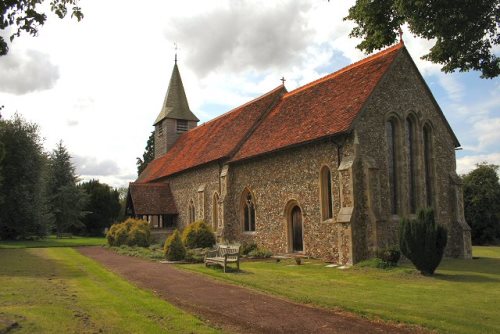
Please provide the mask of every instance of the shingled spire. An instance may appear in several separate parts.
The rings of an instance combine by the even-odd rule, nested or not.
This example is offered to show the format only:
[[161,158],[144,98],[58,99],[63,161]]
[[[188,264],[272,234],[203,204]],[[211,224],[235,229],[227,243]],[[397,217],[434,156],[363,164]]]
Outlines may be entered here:
[[192,112],[189,108],[188,102],[177,63],[175,63],[166,95],[160,112],[154,124],[155,125],[166,118],[180,119],[194,121],[198,122],[199,120]]
[[198,118],[194,115],[190,109],[176,60],[175,62],[167,92],[160,112],[154,123],[155,129],[155,158],[162,156],[173,146],[179,135],[197,126]]

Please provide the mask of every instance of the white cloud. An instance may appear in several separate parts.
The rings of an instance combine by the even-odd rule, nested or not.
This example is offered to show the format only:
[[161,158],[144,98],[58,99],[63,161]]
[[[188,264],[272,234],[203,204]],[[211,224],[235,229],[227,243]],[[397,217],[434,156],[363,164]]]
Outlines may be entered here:
[[91,176],[108,176],[118,174],[120,170],[116,162],[111,160],[99,160],[95,157],[75,155],[73,155],[73,161],[75,165],[77,174],[84,176],[86,175]]
[[499,151],[494,153],[479,155],[468,155],[457,159],[457,173],[460,175],[465,174],[476,168],[476,165],[480,163],[485,162],[492,164],[500,165],[500,155]]
[[25,94],[31,92],[50,89],[54,86],[59,77],[59,68],[51,62],[49,54],[30,49],[23,52],[18,51],[14,49],[6,56],[0,58],[0,91],[2,91],[18,95]]

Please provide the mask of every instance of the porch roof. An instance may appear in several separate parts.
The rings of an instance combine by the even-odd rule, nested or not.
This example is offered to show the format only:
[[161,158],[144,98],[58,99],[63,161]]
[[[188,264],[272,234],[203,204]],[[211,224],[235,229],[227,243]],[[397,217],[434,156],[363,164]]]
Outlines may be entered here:
[[133,208],[134,214],[139,215],[150,215],[173,214],[178,214],[174,199],[170,187],[168,183],[130,183],[129,188],[129,196],[128,200],[131,201]]

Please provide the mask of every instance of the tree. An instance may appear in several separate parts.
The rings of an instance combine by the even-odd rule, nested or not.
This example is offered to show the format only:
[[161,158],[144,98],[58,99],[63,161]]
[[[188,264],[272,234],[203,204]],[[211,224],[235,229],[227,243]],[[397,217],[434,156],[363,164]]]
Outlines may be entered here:
[[[24,32],[34,36],[38,35],[38,30],[45,22],[48,16],[44,13],[43,6],[44,0],[8,0],[4,1],[0,1],[0,30],[4,30],[15,25],[15,31],[10,37],[10,41],[19,36]],[[79,0],[51,0],[50,5],[50,11],[60,18],[64,18],[67,14],[69,9],[71,12],[71,17],[75,17],[79,21],[83,18],[83,14],[78,4]],[[6,42],[2,36],[0,36],[0,56],[6,55],[9,49]]]
[[83,225],[81,221],[85,214],[84,210],[87,200],[87,196],[81,189],[77,187],[78,178],[75,173],[75,169],[71,161],[71,157],[61,141],[53,151],[50,156],[49,163],[47,191],[48,203],[49,210],[52,214],[57,234],[63,233],[73,227],[82,227]]
[[423,275],[432,275],[442,259],[447,241],[447,230],[443,227],[435,223],[434,213],[432,209],[419,210],[417,214],[417,219],[411,220],[406,218],[401,220],[400,229],[400,250],[415,266]]
[[140,175],[150,162],[154,160],[154,131],[152,131],[148,139],[143,155],[143,159],[137,157],[137,161],[136,163],[137,167],[138,175]]
[[477,164],[477,168],[462,177],[463,181],[464,199],[464,207],[465,217],[472,230],[471,232],[472,242],[475,244],[492,244],[500,242],[500,187],[498,173],[499,166],[485,163]]
[[3,145],[3,159],[1,165],[3,180],[0,186],[0,193],[5,201],[0,204],[0,238],[4,239],[25,238],[35,236],[43,236],[47,233],[48,223],[45,207],[44,195],[46,163],[47,159],[43,151],[38,125],[26,121],[17,114],[11,119],[0,119],[0,141]]
[[120,203],[118,190],[112,188],[106,184],[102,184],[97,180],[89,180],[91,181],[81,183],[78,187],[88,195],[88,201],[84,209],[87,213],[82,220],[84,227],[83,229],[85,234],[90,235],[102,235],[105,228],[110,227],[117,218],[120,211]]
[[435,43],[428,53],[421,58],[443,65],[442,71],[447,72],[477,70],[482,72],[481,78],[493,78],[500,75],[500,59],[494,53],[494,48],[500,44],[500,0],[429,1],[399,0],[356,0],[355,5],[349,9],[349,15],[343,19],[354,21],[357,25],[351,32],[350,37],[363,37],[363,41],[356,47],[369,53],[376,49],[393,44],[396,40],[398,31],[402,25],[407,24],[410,31],[417,36],[430,40],[435,38]]

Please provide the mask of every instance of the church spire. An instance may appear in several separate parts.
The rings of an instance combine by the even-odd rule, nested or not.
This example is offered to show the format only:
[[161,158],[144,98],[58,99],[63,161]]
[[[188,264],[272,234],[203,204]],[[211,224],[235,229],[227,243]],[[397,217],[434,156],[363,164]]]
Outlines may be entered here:
[[154,125],[167,118],[199,122],[199,120],[192,112],[189,108],[188,102],[183,85],[177,63],[177,54],[176,57],[167,92],[160,112],[154,123]]

